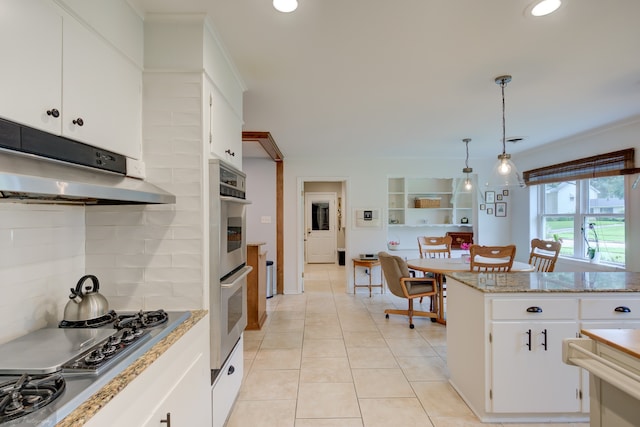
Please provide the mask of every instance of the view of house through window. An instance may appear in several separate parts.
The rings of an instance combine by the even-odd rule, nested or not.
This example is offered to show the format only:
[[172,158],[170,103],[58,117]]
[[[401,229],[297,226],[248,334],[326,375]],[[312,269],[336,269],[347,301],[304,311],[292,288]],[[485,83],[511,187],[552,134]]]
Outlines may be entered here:
[[562,240],[561,256],[572,257],[580,259],[592,259],[624,266],[625,260],[625,243],[624,176],[619,176],[605,177],[544,184],[538,186],[540,206],[540,229],[544,231],[544,240]]

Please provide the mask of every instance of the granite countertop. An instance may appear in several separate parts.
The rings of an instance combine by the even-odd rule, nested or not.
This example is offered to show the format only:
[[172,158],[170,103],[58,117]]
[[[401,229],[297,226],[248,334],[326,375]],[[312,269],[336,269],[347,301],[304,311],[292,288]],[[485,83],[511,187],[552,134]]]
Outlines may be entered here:
[[640,359],[640,329],[591,329],[589,330],[581,330],[581,334],[589,337],[594,340],[610,346],[631,356]]
[[541,273],[487,273],[453,272],[445,275],[484,293],[575,293],[612,292],[640,292],[640,273],[628,272],[563,272]]
[[83,425],[130,383],[184,335],[207,314],[207,310],[194,310],[189,317],[168,335],[157,343],[98,391],[80,405],[60,422],[56,424],[56,427],[72,427]]

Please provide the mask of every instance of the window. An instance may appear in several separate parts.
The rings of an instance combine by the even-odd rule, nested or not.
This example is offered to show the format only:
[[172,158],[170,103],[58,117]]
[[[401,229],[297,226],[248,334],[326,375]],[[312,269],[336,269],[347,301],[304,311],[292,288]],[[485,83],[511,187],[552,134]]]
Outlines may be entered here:
[[590,259],[590,252],[596,251],[600,253],[600,261],[625,266],[625,211],[624,176],[608,176],[604,177],[542,184],[538,186],[540,228],[543,232],[543,238],[548,240],[563,239],[561,255],[581,259]]

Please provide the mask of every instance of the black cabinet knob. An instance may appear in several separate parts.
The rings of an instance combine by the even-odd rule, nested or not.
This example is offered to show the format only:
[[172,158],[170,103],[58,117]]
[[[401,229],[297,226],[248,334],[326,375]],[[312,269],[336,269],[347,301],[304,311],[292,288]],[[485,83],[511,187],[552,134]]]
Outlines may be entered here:
[[527,308],[526,311],[530,313],[541,313],[543,312],[542,308],[536,306],[532,306]]
[[46,111],[47,115],[51,116],[55,118],[58,118],[60,114],[58,110],[54,108]]
[[232,365],[230,365],[228,369],[227,375],[232,375],[235,371],[235,367]]
[[630,308],[629,308],[625,306],[619,306],[614,309],[615,312],[625,313],[629,313],[631,312]]
[[72,123],[78,126],[83,126],[84,122],[82,118],[77,118],[72,121]]
[[166,419],[161,419],[160,422],[161,423],[167,424],[167,427],[171,427],[171,419],[169,411],[166,415]]

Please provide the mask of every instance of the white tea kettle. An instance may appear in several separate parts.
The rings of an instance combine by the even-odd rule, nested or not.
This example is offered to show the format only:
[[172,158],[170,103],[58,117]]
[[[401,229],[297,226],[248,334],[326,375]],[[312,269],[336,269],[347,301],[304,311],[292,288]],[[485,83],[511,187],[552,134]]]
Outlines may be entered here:
[[[85,275],[79,279],[75,289],[71,288],[71,293],[64,310],[64,321],[84,321],[98,318],[108,313],[108,302],[104,296],[99,293],[99,282],[96,276],[92,275]],[[93,285],[83,288],[83,284],[87,279],[91,279]]]

